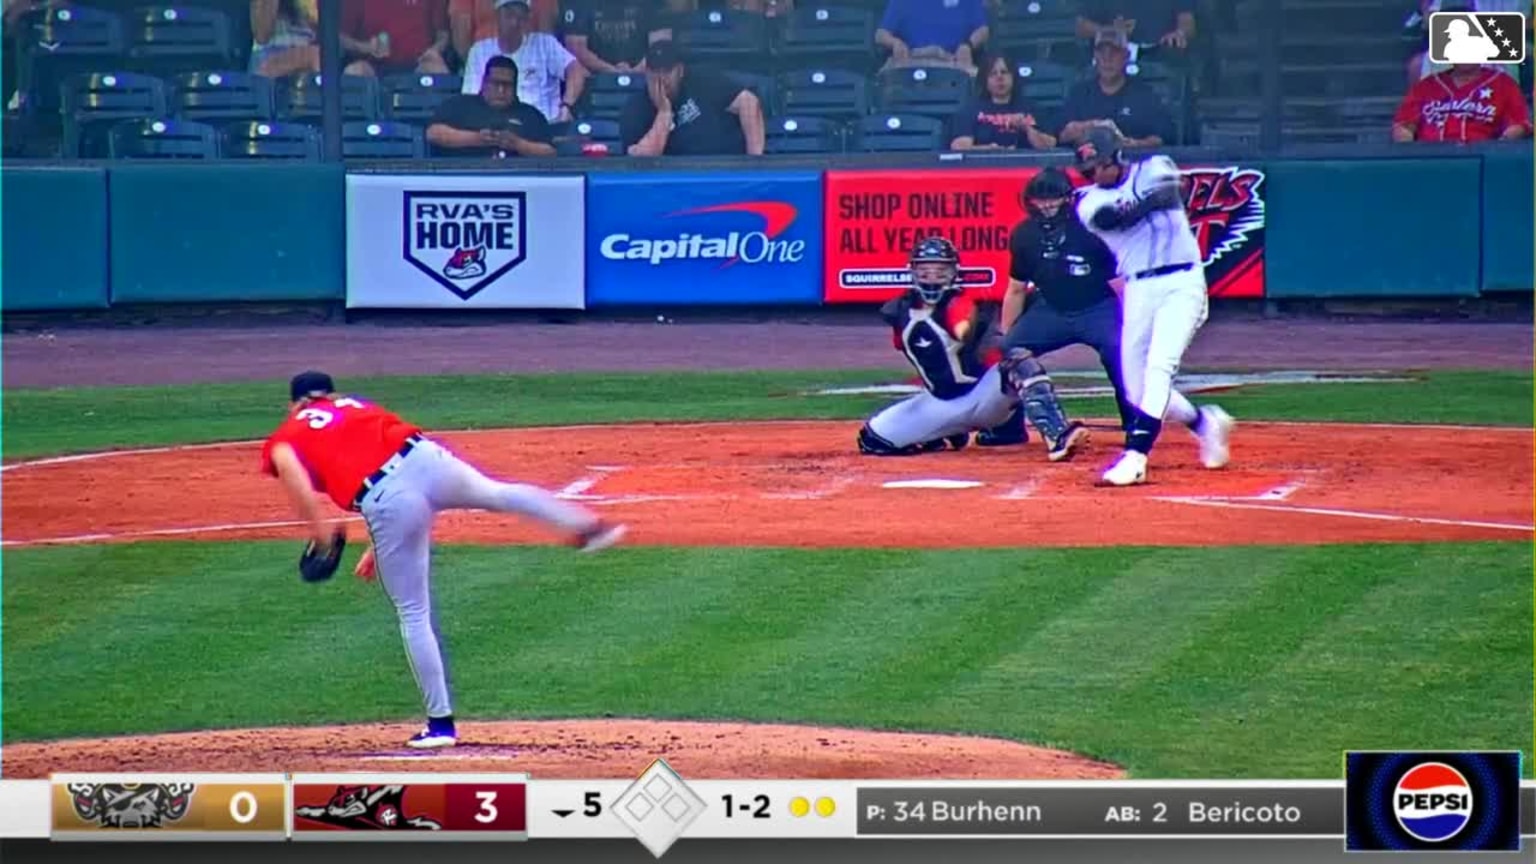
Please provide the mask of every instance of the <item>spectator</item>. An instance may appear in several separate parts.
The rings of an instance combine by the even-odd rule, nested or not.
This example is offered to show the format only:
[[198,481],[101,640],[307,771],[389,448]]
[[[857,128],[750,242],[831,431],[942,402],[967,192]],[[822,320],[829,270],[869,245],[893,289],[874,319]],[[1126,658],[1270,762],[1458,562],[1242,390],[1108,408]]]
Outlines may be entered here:
[[551,34],[529,31],[531,9],[528,0],[496,0],[499,30],[498,36],[478,41],[471,48],[463,70],[463,93],[478,94],[484,67],[491,57],[501,55],[510,56],[519,70],[518,100],[539,109],[551,123],[565,123],[571,121],[573,107],[581,98],[588,74],[579,61]]
[[[452,49],[460,62],[467,57],[469,50],[475,42],[496,36],[498,32],[497,14],[493,0],[449,0],[449,17]],[[560,17],[560,0],[531,0],[531,19],[534,31],[555,33]]]
[[646,58],[647,92],[633,94],[620,117],[620,132],[629,156],[759,154],[764,153],[765,131],[762,107],[756,95],[714,70],[686,68],[670,39],[652,43]]
[[1172,114],[1150,84],[1128,78],[1126,71],[1129,55],[1127,38],[1119,28],[1109,28],[1099,32],[1094,43],[1095,76],[1072,87],[1062,111],[1066,122],[1058,138],[1063,144],[1076,145],[1090,127],[1103,126],[1117,132],[1126,147],[1154,147],[1174,143],[1175,133]]
[[1420,80],[1410,87],[1394,118],[1392,137],[1397,142],[1419,141],[1468,143],[1496,139],[1519,139],[1530,135],[1532,126],[1529,108],[1518,84],[1507,75],[1491,67],[1477,64],[1457,64],[1447,71]]
[[[19,33],[24,24],[23,19],[30,13],[70,5],[66,0],[4,0],[3,11],[0,15],[0,37],[3,41],[4,49],[0,53],[0,63],[4,63],[0,77],[3,81],[3,97],[0,101],[9,111],[18,111],[22,106],[23,94],[20,89],[21,68],[18,63],[18,56],[27,49],[19,40]],[[6,141],[7,153],[13,152],[12,146],[17,142]]]
[[671,31],[662,13],[664,9],[654,0],[650,4],[632,3],[621,5],[610,0],[567,0],[562,17],[562,34],[565,47],[591,72],[609,73],[643,68],[646,53],[650,43],[670,37]]
[[346,74],[372,76],[407,73],[446,74],[448,70],[445,54],[449,44],[447,0],[342,0],[341,42],[344,50],[357,58],[345,68]]
[[1126,36],[1129,44],[1145,48],[1154,47],[1184,52],[1195,35],[1194,0],[1080,0],[1076,33],[1085,40],[1095,40],[1100,32],[1110,29],[1119,30]]
[[426,131],[426,139],[439,148],[451,151],[456,155],[486,158],[505,158],[509,155],[531,157],[553,157],[556,152],[552,144],[552,132],[542,112],[517,100],[518,71],[513,59],[499,54],[487,60],[479,94],[460,94],[449,98],[439,107]]
[[950,145],[952,150],[1029,148],[1043,150],[1055,148],[1056,137],[1042,130],[1060,128],[1028,104],[1018,83],[1015,66],[1005,56],[993,56],[987,67],[988,73],[981,82],[978,91],[958,113],[953,124],[954,137]]
[[250,11],[253,45],[249,67],[252,72],[268,77],[281,78],[304,72],[316,73],[320,72],[320,60],[316,34],[318,30],[318,0],[251,0]]
[[891,52],[885,68],[916,65],[950,65],[965,69],[973,75],[976,71],[975,58],[983,49],[989,33],[983,0],[889,0],[875,34],[875,43]]

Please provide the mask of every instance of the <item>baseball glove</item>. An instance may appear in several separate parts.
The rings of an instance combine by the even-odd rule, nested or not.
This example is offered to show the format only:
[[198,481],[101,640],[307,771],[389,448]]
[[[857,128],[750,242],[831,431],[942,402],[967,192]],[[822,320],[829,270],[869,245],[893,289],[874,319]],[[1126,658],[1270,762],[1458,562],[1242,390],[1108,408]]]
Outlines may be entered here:
[[330,579],[338,568],[347,541],[344,529],[336,528],[329,549],[323,553],[318,550],[313,540],[307,542],[299,562],[299,570],[302,579],[307,582],[321,582]]

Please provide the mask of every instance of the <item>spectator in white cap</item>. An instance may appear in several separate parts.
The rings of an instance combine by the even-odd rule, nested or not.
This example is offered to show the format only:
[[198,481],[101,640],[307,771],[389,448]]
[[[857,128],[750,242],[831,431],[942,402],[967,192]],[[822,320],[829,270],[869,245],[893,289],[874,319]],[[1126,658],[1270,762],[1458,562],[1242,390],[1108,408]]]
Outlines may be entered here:
[[589,72],[552,34],[532,31],[530,3],[526,0],[496,0],[498,36],[476,41],[470,49],[463,68],[463,93],[479,94],[486,64],[492,56],[511,57],[519,71],[517,94],[519,101],[534,106],[552,123],[566,123],[573,119],[573,111],[583,92]]

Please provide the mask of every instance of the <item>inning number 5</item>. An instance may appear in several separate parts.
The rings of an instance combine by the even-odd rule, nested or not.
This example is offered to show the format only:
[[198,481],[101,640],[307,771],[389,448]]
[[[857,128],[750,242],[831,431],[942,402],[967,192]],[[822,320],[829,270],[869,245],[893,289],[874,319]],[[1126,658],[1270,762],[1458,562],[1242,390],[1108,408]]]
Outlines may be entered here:
[[497,793],[493,791],[482,791],[475,794],[481,805],[479,811],[475,816],[475,821],[484,824],[493,824],[498,818],[499,812],[495,805]]
[[[302,410],[296,415],[298,420],[307,421],[310,428],[317,430],[322,429],[331,423],[335,418],[335,414],[329,410],[314,408],[307,408]],[[338,408],[359,408],[363,407],[362,403],[349,397],[344,397],[333,401],[333,405]]]

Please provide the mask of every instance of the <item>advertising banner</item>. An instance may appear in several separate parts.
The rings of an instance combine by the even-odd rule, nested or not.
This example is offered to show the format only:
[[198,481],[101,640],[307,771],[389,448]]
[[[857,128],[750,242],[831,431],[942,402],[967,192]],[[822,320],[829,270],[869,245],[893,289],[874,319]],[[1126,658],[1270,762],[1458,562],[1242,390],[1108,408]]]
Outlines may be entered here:
[[589,177],[586,242],[587,301],[590,305],[749,304],[821,304],[822,242],[821,173],[755,171],[708,173],[635,172],[595,173]]
[[585,306],[584,260],[585,180],[580,177],[502,175],[434,175],[348,174],[347,179],[347,304],[348,308],[579,309]]
[[[936,234],[950,239],[962,253],[962,281],[977,299],[1000,300],[1008,284],[1009,257],[1008,240],[1014,226],[1025,216],[1019,195],[1038,168],[998,169],[829,171],[825,180],[825,300],[830,303],[881,303],[908,287],[907,256],[920,238]],[[1207,278],[1212,297],[1263,297],[1264,204],[1262,171],[1246,167],[1200,167],[1184,168],[1184,194],[1191,222],[1205,256]]]

